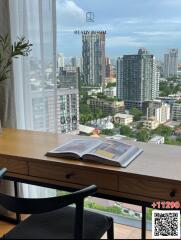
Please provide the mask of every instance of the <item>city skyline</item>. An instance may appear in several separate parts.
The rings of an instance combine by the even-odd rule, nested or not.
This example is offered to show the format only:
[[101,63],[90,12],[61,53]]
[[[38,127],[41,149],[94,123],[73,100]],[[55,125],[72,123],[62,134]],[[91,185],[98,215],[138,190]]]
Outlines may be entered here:
[[[57,48],[58,52],[64,52],[66,57],[77,56],[81,56],[81,37],[74,34],[74,30],[99,30],[106,31],[106,56],[112,58],[116,58],[125,54],[135,54],[139,48],[144,47],[150,50],[159,60],[163,60],[163,57],[168,48],[180,48],[180,38],[181,34],[180,27],[181,20],[179,10],[180,5],[181,7],[181,2],[177,0],[159,0],[161,1],[152,0],[148,2],[141,0],[136,1],[131,0],[127,1],[122,1],[114,0],[115,4],[109,0],[105,2],[101,0],[98,2],[94,0],[90,1],[76,0],[72,1],[68,0],[57,0]],[[95,15],[95,22],[86,22],[86,11],[92,11]]]

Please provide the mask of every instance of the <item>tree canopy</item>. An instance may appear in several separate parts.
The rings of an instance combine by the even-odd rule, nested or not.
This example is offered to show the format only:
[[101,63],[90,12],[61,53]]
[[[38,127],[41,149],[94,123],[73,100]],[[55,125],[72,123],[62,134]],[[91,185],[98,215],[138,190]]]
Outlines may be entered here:
[[142,111],[137,108],[134,107],[130,109],[130,115],[131,113],[134,117],[133,116],[134,120],[134,121],[138,121],[142,118],[140,117],[144,115],[143,114]]
[[149,130],[145,129],[140,129],[142,130],[138,131],[137,136],[137,140],[140,141],[145,142],[149,141],[149,140],[151,136]]
[[132,129],[128,126],[121,125],[120,130],[120,134],[126,136],[130,137],[132,133]]
[[172,128],[168,126],[162,125],[162,124],[158,126],[159,127],[155,129],[154,132],[155,133],[162,136],[167,137],[171,136],[173,132]]

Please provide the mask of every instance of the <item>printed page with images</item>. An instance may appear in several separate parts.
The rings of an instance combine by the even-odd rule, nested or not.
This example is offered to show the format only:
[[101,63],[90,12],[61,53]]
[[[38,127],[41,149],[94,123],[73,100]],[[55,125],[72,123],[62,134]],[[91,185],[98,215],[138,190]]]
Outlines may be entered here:
[[81,157],[82,156],[87,153],[91,152],[91,150],[95,148],[102,143],[102,141],[98,139],[74,139],[67,143],[62,145],[57,148],[52,150],[53,151],[47,152],[49,153],[58,154],[56,155],[63,153],[72,153],[76,154]]

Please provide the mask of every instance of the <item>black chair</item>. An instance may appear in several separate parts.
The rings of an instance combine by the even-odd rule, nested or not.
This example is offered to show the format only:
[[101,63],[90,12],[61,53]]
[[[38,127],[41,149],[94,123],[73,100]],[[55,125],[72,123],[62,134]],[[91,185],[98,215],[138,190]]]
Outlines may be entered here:
[[[31,216],[26,219],[19,224],[7,234],[3,236],[3,239],[99,239],[107,232],[108,239],[114,239],[113,223],[113,219],[104,215],[83,209],[84,199],[88,196],[93,195],[97,190],[96,186],[92,185],[92,186],[86,188],[65,196],[42,199],[32,199],[18,198],[10,196],[0,193],[0,205],[1,205],[10,211],[20,214],[31,214]],[[0,169],[0,179],[6,173],[7,169]],[[76,207],[68,206],[74,203]]]

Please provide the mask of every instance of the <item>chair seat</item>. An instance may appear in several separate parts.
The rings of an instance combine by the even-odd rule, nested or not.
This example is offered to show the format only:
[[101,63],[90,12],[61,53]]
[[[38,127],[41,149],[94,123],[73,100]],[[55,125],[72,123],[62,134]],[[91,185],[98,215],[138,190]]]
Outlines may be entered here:
[[[65,208],[51,212],[37,215],[32,215],[24,221],[18,225],[12,230],[3,237],[6,239],[72,239],[74,235],[73,236],[74,230],[74,221],[75,207],[65,207]],[[83,239],[100,239],[104,234],[111,226],[111,222],[110,218],[105,216],[101,214],[90,211],[84,210],[84,232]]]

